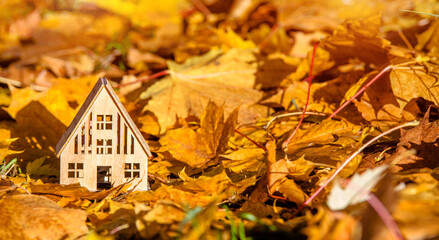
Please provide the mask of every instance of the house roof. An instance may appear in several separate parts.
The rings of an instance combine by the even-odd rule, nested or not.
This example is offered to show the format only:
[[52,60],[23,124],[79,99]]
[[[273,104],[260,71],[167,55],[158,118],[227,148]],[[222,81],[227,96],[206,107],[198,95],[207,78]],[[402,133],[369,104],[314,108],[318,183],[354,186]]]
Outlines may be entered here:
[[100,77],[97,82],[83,104],[64,134],[61,138],[56,147],[56,153],[58,158],[61,153],[65,147],[72,137],[73,134],[79,126],[85,117],[88,111],[101,91],[105,89],[109,94],[114,103],[127,124],[140,144],[142,148],[150,158],[152,156],[148,145],[133,121],[120,101],[118,97],[105,77]]

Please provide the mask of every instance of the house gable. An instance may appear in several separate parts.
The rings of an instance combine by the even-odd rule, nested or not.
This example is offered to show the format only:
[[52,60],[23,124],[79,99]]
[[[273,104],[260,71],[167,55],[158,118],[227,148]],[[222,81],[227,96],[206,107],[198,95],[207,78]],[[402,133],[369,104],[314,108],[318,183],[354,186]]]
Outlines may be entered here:
[[128,114],[117,96],[106,79],[107,78],[99,78],[99,79],[81,107],[77,114],[58,143],[56,147],[56,151],[58,158],[64,150],[67,144],[73,140],[74,141],[74,137],[79,130],[79,128],[87,121],[86,117],[89,117],[90,108],[95,104],[95,102],[99,95],[103,93],[103,91],[107,93],[112,101],[105,102],[105,106],[109,106],[110,102],[117,108],[121,118],[126,122],[127,128],[129,128],[133,134],[133,136],[139,144],[148,157],[152,156],[150,152],[149,147],[138,129]]

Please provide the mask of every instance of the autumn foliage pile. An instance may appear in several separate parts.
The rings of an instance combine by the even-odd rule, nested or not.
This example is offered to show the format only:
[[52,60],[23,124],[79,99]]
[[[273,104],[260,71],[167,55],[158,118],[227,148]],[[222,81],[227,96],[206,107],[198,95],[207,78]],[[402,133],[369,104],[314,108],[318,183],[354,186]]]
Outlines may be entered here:
[[[277,239],[431,239],[439,237],[439,125],[439,16],[439,4],[435,1],[330,0],[326,1],[168,0],[91,0],[71,1],[14,0],[0,2],[0,239]],[[149,162],[148,177],[152,190],[147,192],[131,191],[128,184],[92,193],[78,185],[59,185],[59,160],[55,155],[55,146],[100,76],[107,77],[150,146],[154,157]]]

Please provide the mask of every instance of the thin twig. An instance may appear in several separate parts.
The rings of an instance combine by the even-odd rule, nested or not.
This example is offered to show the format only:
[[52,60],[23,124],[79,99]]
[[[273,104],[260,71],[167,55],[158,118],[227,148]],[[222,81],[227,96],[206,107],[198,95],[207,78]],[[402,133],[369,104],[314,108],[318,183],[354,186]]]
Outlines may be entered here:
[[210,10],[199,0],[191,0],[192,4],[206,17],[210,16],[212,14]]
[[236,129],[234,131],[240,135],[244,137],[258,147],[262,149],[266,152],[267,152],[267,149],[250,138],[246,135]]
[[117,85],[117,89],[118,88],[134,84],[141,82],[145,82],[150,80],[155,79],[162,76],[168,75],[171,72],[168,70],[164,70],[150,75],[137,78],[136,81],[125,83]]
[[[281,114],[276,116],[275,116],[264,126],[263,127],[264,129],[268,129],[268,128],[273,122],[279,118],[291,116],[295,116],[303,114],[303,112],[294,112],[292,113]],[[325,113],[313,112],[305,112],[306,115],[327,116],[325,115],[329,115]]]
[[310,67],[310,70],[308,80],[308,90],[306,102],[300,119],[298,124],[295,129],[289,137],[282,145],[282,147],[286,154],[287,150],[287,147],[289,143],[298,130],[302,123],[305,116],[306,111],[309,103],[310,94],[311,90],[311,86],[312,80],[314,77],[312,74],[314,63],[316,50],[318,46],[319,42],[317,42],[314,46],[312,56]]
[[353,96],[347,101],[345,102],[336,110],[327,118],[330,119],[343,109],[350,103],[359,95],[363,92],[379,78],[385,73],[393,68],[393,65],[389,65],[380,72],[370,81],[364,86]]
[[310,197],[310,198],[305,201],[300,207],[296,213],[291,217],[295,217],[296,214],[302,210],[313,201],[324,188],[345,168],[350,162],[353,159],[361,152],[366,148],[382,137],[391,133],[392,132],[405,127],[413,126],[417,126],[419,123],[419,121],[414,121],[406,123],[403,124],[390,129],[380,134],[369,141],[360,148],[355,152],[340,165],[336,170]]
[[414,49],[412,45],[411,45],[409,41],[401,30],[398,30],[397,32],[399,37],[401,38],[408,49],[413,51]]
[[396,238],[394,239],[403,240],[404,238],[402,234],[394,220],[389,212],[379,199],[372,193],[369,193],[368,196],[368,200],[367,200],[371,207],[372,207],[382,220],[386,226],[394,236]]
[[396,65],[390,65],[385,68],[378,73],[375,77],[364,86],[353,96],[347,101],[345,102],[327,118],[330,119],[333,117],[350,103],[358,96],[363,92],[378,79],[385,73],[390,70],[399,69],[403,68],[402,67],[402,66],[409,65],[417,62],[415,61],[411,61],[403,63]]
[[258,47],[260,48],[258,49],[263,49],[266,45],[268,42],[272,37],[278,30],[279,28],[279,24],[275,24],[271,29],[269,33],[261,42]]
[[148,173],[148,177],[156,179],[163,183],[168,184],[170,183],[170,181],[166,179],[164,179],[155,175],[154,175],[150,173]]

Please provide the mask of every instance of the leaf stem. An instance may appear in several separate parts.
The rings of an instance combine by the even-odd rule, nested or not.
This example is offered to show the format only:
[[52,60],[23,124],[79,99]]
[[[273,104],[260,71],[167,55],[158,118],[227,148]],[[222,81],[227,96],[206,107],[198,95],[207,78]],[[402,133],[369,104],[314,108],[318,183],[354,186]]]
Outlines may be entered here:
[[330,119],[333,117],[350,103],[359,95],[363,92],[378,79],[385,73],[390,70],[399,69],[401,69],[402,66],[410,65],[411,64],[416,63],[416,61],[410,61],[395,65],[390,65],[385,68],[380,72],[370,81],[364,86],[353,96],[347,101],[345,102],[327,118]]
[[385,73],[393,68],[393,65],[389,65],[380,72],[370,81],[364,86],[353,96],[347,101],[345,102],[336,110],[327,118],[330,119],[343,109],[350,103],[359,95],[363,92],[378,79]]
[[[303,114],[303,112],[292,112],[294,113],[289,113],[277,115],[272,118],[263,128],[266,129],[276,120],[279,118],[290,116],[294,116]],[[316,112],[305,112],[306,115],[326,116],[328,114]]]
[[302,210],[314,200],[323,189],[325,189],[328,184],[341,172],[343,168],[347,166],[350,162],[353,159],[361,152],[366,148],[382,137],[391,133],[392,132],[405,127],[414,126],[416,126],[420,123],[417,121],[411,121],[413,122],[408,122],[398,126],[392,128],[380,134],[369,141],[356,151],[340,165],[332,175],[311,195],[309,199],[308,199],[302,204],[298,210],[292,217],[293,218],[296,214]]
[[278,31],[279,27],[279,24],[275,24],[271,29],[269,33],[260,43],[258,47],[260,48],[258,49],[263,49],[274,34]]
[[132,82],[131,82],[120,84],[116,87],[118,88],[130,85],[141,82],[143,82],[158,78],[159,77],[164,76],[170,74],[170,72],[167,68],[166,70],[161,71],[150,75],[137,78],[137,80]]
[[367,200],[371,207],[373,208],[389,230],[394,236],[394,238],[399,240],[403,240],[404,238],[400,230],[389,212],[379,199],[372,193],[369,193],[368,196],[369,196],[368,200]]
[[234,131],[240,135],[244,137],[258,147],[262,149],[266,152],[267,152],[267,149],[261,145],[257,143],[257,142],[253,140],[243,133],[236,129]]
[[319,44],[319,42],[318,42],[316,43],[315,43],[312,54],[311,64],[310,65],[310,70],[308,80],[308,90],[306,102],[300,119],[298,124],[295,129],[286,141],[282,144],[282,148],[283,148],[285,153],[286,153],[288,144],[296,133],[299,128],[301,125],[305,116],[306,111],[309,103],[310,94],[311,90],[311,86],[312,80],[314,77],[312,74],[313,69],[314,65],[315,56],[316,50]]

